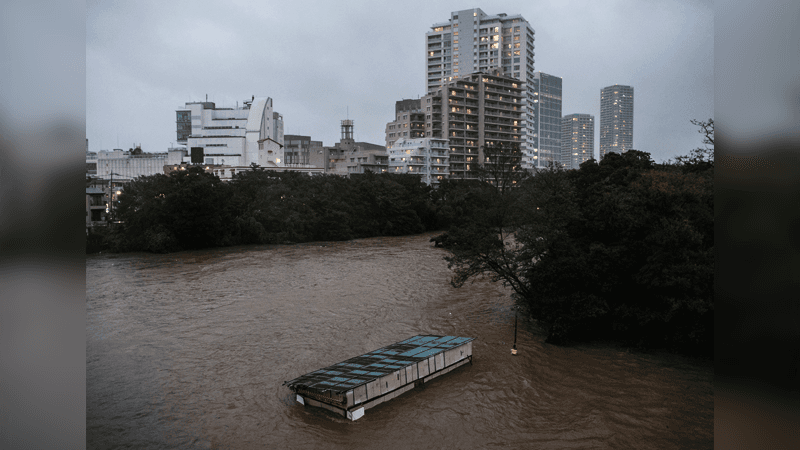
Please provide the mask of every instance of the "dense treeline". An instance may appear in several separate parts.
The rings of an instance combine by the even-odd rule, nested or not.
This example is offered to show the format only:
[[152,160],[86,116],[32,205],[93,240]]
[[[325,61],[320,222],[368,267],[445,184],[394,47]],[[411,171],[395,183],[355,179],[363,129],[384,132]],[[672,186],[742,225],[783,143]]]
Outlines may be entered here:
[[244,244],[274,244],[342,240],[378,236],[408,235],[446,227],[457,214],[453,212],[439,213],[440,204],[434,200],[433,191],[413,175],[366,174],[344,177],[329,175],[311,177],[294,172],[278,173],[256,170],[239,173],[228,183],[196,166],[169,174],[142,177],[127,184],[115,210],[115,217],[119,222],[112,227],[106,238],[107,249],[118,252],[131,251],[164,252]]
[[511,287],[518,302],[547,330],[549,342],[562,343],[592,339],[615,339],[643,347],[666,347],[682,351],[711,354],[713,339],[714,218],[713,213],[713,150],[699,149],[673,163],[655,164],[645,152],[610,153],[599,163],[591,159],[576,170],[565,171],[555,168],[513,181],[518,187],[501,193],[497,183],[484,183],[487,206],[471,219],[459,221],[440,238],[450,251],[449,264],[454,271],[453,284],[458,287],[474,277],[487,276]]

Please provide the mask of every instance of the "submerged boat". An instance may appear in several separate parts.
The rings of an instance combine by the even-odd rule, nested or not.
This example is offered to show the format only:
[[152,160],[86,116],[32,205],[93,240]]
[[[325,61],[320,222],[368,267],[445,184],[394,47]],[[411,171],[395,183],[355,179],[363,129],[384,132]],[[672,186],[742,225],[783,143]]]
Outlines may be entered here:
[[418,335],[408,339],[306,374],[283,383],[294,392],[298,403],[326,409],[346,417],[355,421],[364,415],[365,410],[392,399],[430,380],[472,361],[472,342],[474,338],[451,336]]

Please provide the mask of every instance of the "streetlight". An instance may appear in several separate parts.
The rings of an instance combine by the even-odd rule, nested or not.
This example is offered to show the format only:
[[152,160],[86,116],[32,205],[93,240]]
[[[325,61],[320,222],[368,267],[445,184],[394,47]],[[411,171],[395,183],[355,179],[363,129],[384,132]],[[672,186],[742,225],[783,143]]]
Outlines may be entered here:
[[[110,176],[110,180],[109,201],[110,207],[109,216],[108,220],[111,221],[111,217],[113,216],[114,196],[113,176],[116,175],[120,177],[124,177],[123,175],[114,173],[115,172],[109,172]],[[108,168],[108,163],[107,166]]]

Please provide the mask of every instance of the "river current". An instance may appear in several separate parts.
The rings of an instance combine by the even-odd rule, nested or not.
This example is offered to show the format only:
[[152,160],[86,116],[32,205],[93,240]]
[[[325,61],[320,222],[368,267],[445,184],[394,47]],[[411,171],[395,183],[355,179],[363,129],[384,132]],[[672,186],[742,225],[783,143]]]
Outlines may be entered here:
[[[431,247],[430,235],[277,246],[248,246],[158,255],[147,254],[91,255],[86,261],[86,311],[87,448],[374,449],[466,449],[713,448],[714,363],[665,353],[641,353],[609,345],[553,346],[526,320],[518,320],[517,357],[510,354],[514,333],[514,313],[509,292],[498,283],[480,280],[457,289],[450,286],[445,250]],[[474,336],[472,363],[369,410],[355,423],[327,411],[297,404],[284,381],[418,334]]]

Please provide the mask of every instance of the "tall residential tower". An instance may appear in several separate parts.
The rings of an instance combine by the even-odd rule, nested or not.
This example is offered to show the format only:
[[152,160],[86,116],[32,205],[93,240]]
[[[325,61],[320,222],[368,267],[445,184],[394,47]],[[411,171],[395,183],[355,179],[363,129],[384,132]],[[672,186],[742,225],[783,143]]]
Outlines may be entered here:
[[580,164],[590,159],[594,158],[593,154],[594,148],[594,116],[587,114],[570,114],[562,118],[562,140],[561,163],[564,168],[569,169],[579,169]]
[[493,69],[499,70],[507,77],[512,77],[524,83],[521,108],[522,116],[520,145],[523,152],[523,166],[530,167],[538,158],[539,149],[534,141],[536,115],[530,106],[536,98],[534,76],[534,30],[522,16],[502,14],[488,15],[478,8],[452,12],[449,20],[431,25],[431,31],[426,33],[426,92],[434,92],[444,84],[481,72],[487,75]]
[[622,153],[633,148],[633,126],[634,92],[633,87],[615,84],[601,89],[600,118],[599,153],[600,160],[609,152]]
[[425,131],[427,137],[448,139],[449,149],[449,178],[454,179],[474,178],[473,170],[487,161],[484,152],[485,147],[520,145],[522,135],[522,100],[525,94],[523,84],[517,79],[505,76],[500,70],[495,69],[486,73],[475,73],[446,83],[422,98],[421,103],[426,116]]

